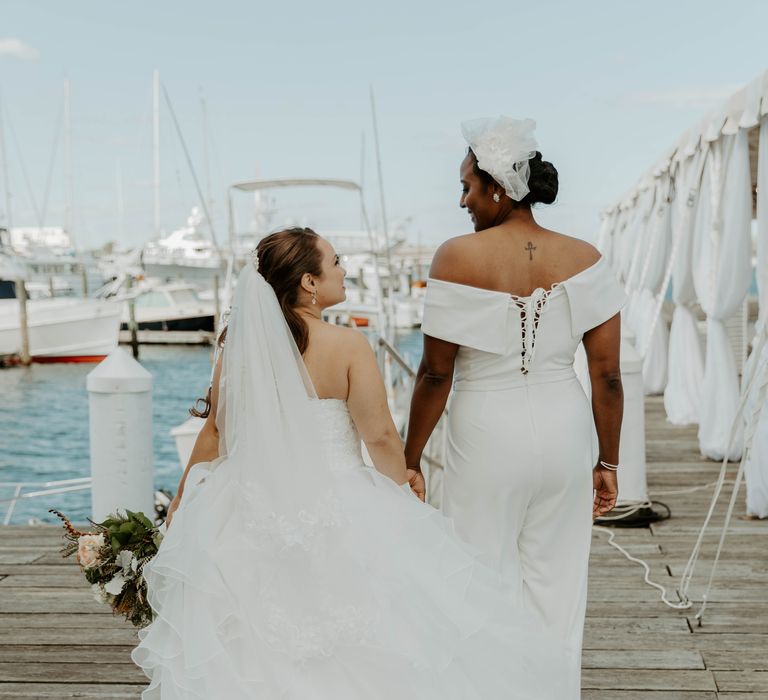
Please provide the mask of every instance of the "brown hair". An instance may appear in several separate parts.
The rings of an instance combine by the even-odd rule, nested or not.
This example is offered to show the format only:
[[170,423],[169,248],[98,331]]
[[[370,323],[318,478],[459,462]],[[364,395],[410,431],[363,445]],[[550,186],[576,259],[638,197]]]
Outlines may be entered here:
[[[259,272],[273,288],[281,308],[300,353],[304,353],[308,347],[309,335],[307,324],[296,309],[302,275],[308,273],[319,277],[322,273],[322,255],[317,245],[319,235],[310,228],[293,227],[273,233],[261,239],[256,248]],[[211,406],[211,387],[205,397],[197,400],[195,406],[189,410],[191,415],[204,418],[209,415]],[[224,346],[227,330],[226,326],[222,331],[217,341],[220,347]],[[202,400],[203,404],[202,410],[195,408]]]

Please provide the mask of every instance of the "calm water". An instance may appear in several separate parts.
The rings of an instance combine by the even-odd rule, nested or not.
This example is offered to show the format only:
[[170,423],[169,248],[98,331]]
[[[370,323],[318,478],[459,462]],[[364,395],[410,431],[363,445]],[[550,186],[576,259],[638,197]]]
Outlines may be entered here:
[[[0,482],[32,482],[40,484],[47,481],[90,476],[88,398],[85,386],[87,374],[96,366],[91,364],[53,364],[0,370]],[[140,363],[153,374],[153,435],[155,486],[175,492],[181,472],[175,445],[168,431],[188,418],[188,408],[206,391],[210,373],[211,348],[146,346],[141,349]],[[32,518],[51,520],[47,508],[56,508],[82,521],[90,512],[90,492],[84,491],[21,501],[16,506],[12,522],[23,523]],[[421,334],[415,331],[398,338],[398,345],[412,366],[417,366],[421,349]],[[12,496],[11,489],[0,486],[0,500]],[[8,505],[0,502],[0,523]]]

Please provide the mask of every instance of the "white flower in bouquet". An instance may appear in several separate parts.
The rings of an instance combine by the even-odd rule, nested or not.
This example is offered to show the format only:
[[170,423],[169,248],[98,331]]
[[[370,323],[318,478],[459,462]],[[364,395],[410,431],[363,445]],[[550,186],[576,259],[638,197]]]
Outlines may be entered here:
[[94,598],[97,602],[107,604],[111,603],[112,598],[104,589],[103,585],[98,583],[91,584],[91,590]]
[[78,562],[85,570],[96,566],[99,562],[99,552],[104,546],[105,542],[102,534],[86,534],[79,537],[77,541],[78,546],[77,553],[77,558]]
[[138,561],[133,553],[128,550],[121,550],[116,559],[116,564],[121,567],[123,576],[127,579],[131,579],[135,576],[138,566]]
[[111,580],[104,585],[104,590],[108,593],[112,595],[119,595],[122,591],[127,581],[127,580],[121,573],[117,573]]

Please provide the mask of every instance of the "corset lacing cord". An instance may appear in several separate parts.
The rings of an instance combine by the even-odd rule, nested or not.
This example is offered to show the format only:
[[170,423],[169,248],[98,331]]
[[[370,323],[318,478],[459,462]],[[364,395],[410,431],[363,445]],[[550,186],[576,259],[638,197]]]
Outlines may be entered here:
[[[554,283],[548,290],[538,289],[531,295],[527,297],[522,297],[515,295],[509,295],[512,301],[520,312],[522,344],[521,359],[521,374],[528,374],[529,367],[534,358],[536,343],[536,334],[542,314],[546,310],[551,293],[559,287],[559,283]],[[529,319],[532,321],[529,339]],[[531,313],[532,319],[528,318]]]

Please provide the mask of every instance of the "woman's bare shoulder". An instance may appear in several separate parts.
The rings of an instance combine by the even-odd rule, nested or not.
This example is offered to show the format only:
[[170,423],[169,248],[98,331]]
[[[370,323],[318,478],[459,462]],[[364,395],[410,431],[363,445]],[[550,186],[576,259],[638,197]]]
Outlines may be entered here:
[[317,339],[324,344],[329,351],[342,355],[351,354],[357,354],[361,352],[370,351],[370,346],[367,339],[363,333],[355,328],[340,326],[328,323],[323,323],[318,329]]
[[440,245],[433,256],[429,276],[434,279],[457,282],[463,280],[471,272],[473,256],[471,256],[476,238],[476,234],[466,234],[449,239]]
[[548,231],[552,236],[552,240],[554,244],[563,255],[563,259],[567,259],[570,267],[574,268],[575,272],[589,267],[597,262],[600,258],[601,254],[597,248],[585,240],[554,231]]

